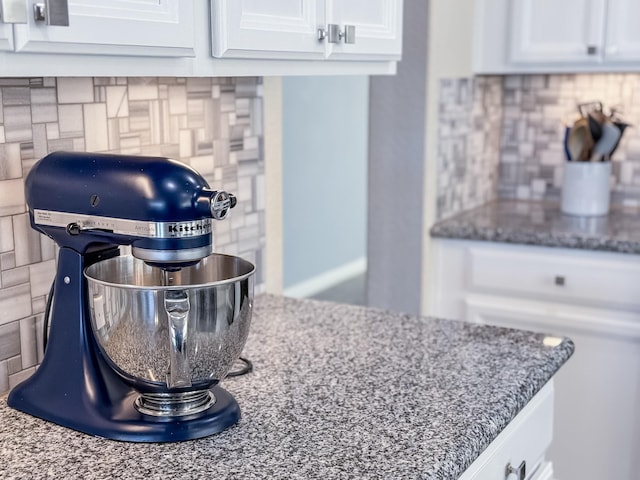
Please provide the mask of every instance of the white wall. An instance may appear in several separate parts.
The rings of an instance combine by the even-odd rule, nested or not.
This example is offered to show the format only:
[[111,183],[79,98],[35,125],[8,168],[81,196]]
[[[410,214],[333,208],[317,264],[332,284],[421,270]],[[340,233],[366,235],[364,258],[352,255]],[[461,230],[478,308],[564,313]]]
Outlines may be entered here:
[[424,186],[422,263],[421,314],[430,313],[430,301],[431,291],[430,279],[432,268],[430,229],[436,219],[437,148],[440,81],[445,78],[472,77],[473,20],[475,0],[430,0],[428,44],[426,122],[426,151],[424,175]]
[[282,294],[283,287],[282,260],[283,253],[282,244],[282,79],[278,77],[265,77],[263,94],[264,102],[264,148],[265,170],[264,188],[265,202],[265,241],[265,291],[274,294]]
[[367,154],[369,84],[368,77],[287,77],[282,79],[282,177],[283,229],[283,284],[290,294],[292,287],[322,278],[324,283],[331,283],[333,278],[324,276],[327,272],[344,272],[344,266],[362,265],[366,256]]

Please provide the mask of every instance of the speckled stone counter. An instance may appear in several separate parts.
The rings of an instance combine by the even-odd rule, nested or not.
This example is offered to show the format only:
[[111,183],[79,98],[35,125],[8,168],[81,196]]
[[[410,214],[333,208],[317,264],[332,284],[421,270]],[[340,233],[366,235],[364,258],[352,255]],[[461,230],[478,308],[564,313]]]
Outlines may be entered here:
[[0,400],[0,479],[194,479],[199,478],[268,479],[349,479],[392,478],[457,479],[573,353],[573,344],[565,339],[553,348],[543,344],[543,335],[447,320],[426,319],[352,306],[263,295],[255,301],[254,319],[245,353],[256,365],[252,374],[224,381],[225,387],[235,395],[244,412],[239,424],[220,434],[203,439],[175,444],[130,444],[96,438],[59,427],[8,408],[5,399]]
[[510,200],[499,200],[462,213],[439,222],[432,226],[431,237],[500,242],[555,247],[595,250],[625,253],[640,253],[640,209],[613,207],[608,216],[592,217],[576,217],[562,214],[559,204]]

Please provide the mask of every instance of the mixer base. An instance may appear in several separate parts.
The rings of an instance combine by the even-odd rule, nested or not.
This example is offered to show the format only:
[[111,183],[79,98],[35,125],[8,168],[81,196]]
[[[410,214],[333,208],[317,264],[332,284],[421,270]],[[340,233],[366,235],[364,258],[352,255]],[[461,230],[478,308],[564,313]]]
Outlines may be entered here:
[[[139,442],[160,442],[181,441],[205,437],[222,431],[238,422],[240,418],[240,409],[236,401],[231,394],[218,386],[211,389],[211,394],[215,399],[215,403],[206,410],[196,414],[177,417],[166,416],[162,417],[149,415],[142,413],[133,405],[140,394],[135,391],[123,399],[118,413],[114,413],[108,420],[112,425],[109,432],[105,434],[104,426],[100,426],[101,436],[117,440]],[[77,429],[83,431],[81,427]]]
[[32,398],[29,391],[22,391],[19,387],[12,392],[11,406],[32,415],[81,432],[109,439],[133,442],[170,442],[190,440],[205,437],[222,431],[238,422],[240,418],[240,408],[233,396],[217,385],[211,391],[216,400],[214,404],[206,410],[198,414],[175,417],[162,417],[147,415],[139,412],[133,404],[140,394],[133,390],[115,403],[110,405],[103,404],[97,405],[85,402],[74,405],[72,409],[49,408],[48,402],[52,399],[47,397]]

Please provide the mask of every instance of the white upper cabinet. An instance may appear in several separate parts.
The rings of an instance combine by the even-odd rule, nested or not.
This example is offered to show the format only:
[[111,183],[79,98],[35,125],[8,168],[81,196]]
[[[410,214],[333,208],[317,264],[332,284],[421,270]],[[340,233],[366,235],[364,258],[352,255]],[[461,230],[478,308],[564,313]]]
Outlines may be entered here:
[[335,59],[345,58],[352,59],[358,58],[365,59],[379,58],[384,59],[400,59],[402,46],[402,2],[395,0],[329,0],[327,4],[327,24],[334,24],[339,26],[344,36],[345,28],[353,27],[353,38],[343,37],[341,42],[329,44],[331,49],[328,58]]
[[281,0],[266,2],[259,0],[212,0],[212,51],[216,58],[258,58],[352,60],[399,60],[401,52],[402,16],[402,0]]
[[637,62],[640,58],[640,29],[638,23],[640,16],[640,2],[637,0],[608,0],[608,7],[605,56],[607,60],[625,62]]
[[[75,54],[145,56],[193,56],[195,43],[193,30],[194,20],[193,2],[176,0],[69,0],[67,13],[63,7],[57,16],[44,11],[39,21],[36,17],[31,2],[25,2],[25,8],[28,9],[27,24],[14,24],[15,51],[23,52],[71,53]],[[65,2],[56,2],[52,0],[49,5]]]
[[213,56],[220,58],[277,58],[320,59],[324,58],[325,48],[318,40],[317,31],[325,16],[324,3],[313,0],[282,0],[266,2],[262,0],[213,0],[211,12],[212,16],[212,38]]
[[640,29],[637,25],[637,20],[640,16],[640,1],[633,0],[477,0],[474,15],[474,72],[479,73],[531,73],[640,71]]
[[0,77],[85,76],[240,76],[343,74],[373,75],[395,73],[396,63],[400,58],[402,29],[402,0],[103,0],[0,0],[0,45]]
[[602,22],[605,12],[605,0],[519,0],[511,3],[511,41],[510,58],[514,63],[579,62],[596,63],[602,61],[602,49],[604,30]]

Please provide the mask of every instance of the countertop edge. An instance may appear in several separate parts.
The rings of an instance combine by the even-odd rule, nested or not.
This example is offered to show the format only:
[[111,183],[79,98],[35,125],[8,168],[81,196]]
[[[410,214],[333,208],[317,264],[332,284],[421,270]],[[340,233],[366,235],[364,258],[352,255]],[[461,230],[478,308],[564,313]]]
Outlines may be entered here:
[[502,243],[629,254],[640,254],[640,213],[634,209],[612,208],[609,216],[599,217],[575,217],[562,214],[559,205],[552,202],[511,200],[504,199],[485,203],[434,223],[429,230],[430,236],[434,238]]

